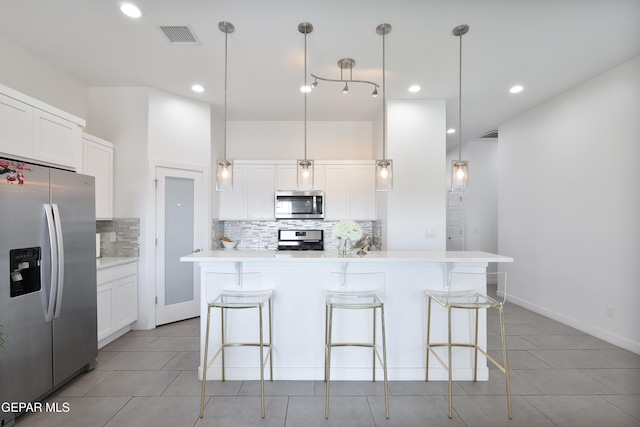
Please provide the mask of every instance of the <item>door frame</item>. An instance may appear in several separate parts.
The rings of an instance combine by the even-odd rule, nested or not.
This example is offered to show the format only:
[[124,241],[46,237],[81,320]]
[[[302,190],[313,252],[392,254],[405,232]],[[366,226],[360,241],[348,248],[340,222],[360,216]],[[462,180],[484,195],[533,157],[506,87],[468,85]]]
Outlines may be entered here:
[[[203,232],[198,247],[208,250],[210,246],[209,238],[211,201],[210,196],[210,190],[211,182],[209,166],[168,161],[154,160],[149,160],[149,197],[148,202],[150,207],[148,211],[148,218],[150,226],[148,236],[148,246],[150,249],[148,253],[148,273],[149,281],[146,287],[146,296],[143,291],[139,291],[140,300],[146,302],[148,308],[149,318],[149,328],[156,328],[156,289],[157,284],[156,271],[157,267],[156,262],[156,238],[157,234],[156,189],[156,172],[157,168],[162,168],[183,170],[202,173],[202,185],[200,197],[202,201],[201,212],[201,216],[202,220],[201,225]],[[194,278],[199,279],[199,273],[196,269],[194,272]]]

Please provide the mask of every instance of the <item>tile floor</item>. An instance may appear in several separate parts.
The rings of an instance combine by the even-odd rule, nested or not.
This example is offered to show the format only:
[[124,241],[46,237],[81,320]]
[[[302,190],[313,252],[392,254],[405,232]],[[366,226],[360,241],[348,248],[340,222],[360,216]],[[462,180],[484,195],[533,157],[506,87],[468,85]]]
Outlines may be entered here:
[[[80,376],[48,398],[50,402],[68,403],[69,411],[65,413],[37,413],[20,416],[15,424],[19,427],[48,426],[82,427],[211,426],[305,426],[388,426],[564,426],[596,427],[605,426],[640,426],[640,356],[507,302],[506,315],[514,419],[508,421],[503,375],[495,370],[489,382],[456,382],[454,390],[454,416],[450,421],[447,417],[447,390],[445,382],[389,382],[391,420],[384,419],[384,400],[381,382],[333,382],[330,420],[324,420],[324,383],[320,381],[277,381],[266,384],[266,419],[260,419],[259,381],[211,381],[207,387],[207,403],[204,419],[198,418],[201,383],[197,379],[199,318],[163,326],[150,331],[132,331],[100,350],[97,369]],[[488,343],[490,352],[501,359],[497,317],[490,315],[488,319]]]

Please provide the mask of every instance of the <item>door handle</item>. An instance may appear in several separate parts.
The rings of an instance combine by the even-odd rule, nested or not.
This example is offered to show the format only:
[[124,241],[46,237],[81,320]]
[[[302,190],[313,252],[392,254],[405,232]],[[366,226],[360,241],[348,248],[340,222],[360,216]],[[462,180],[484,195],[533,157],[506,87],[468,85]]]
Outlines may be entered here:
[[58,288],[58,251],[55,232],[55,227],[54,223],[52,206],[49,203],[44,205],[48,229],[49,240],[50,246],[51,268],[50,289],[49,302],[46,315],[46,322],[50,322],[53,318],[55,304],[55,300]]
[[201,249],[194,249],[193,253],[194,252],[195,253],[200,252],[203,250]]

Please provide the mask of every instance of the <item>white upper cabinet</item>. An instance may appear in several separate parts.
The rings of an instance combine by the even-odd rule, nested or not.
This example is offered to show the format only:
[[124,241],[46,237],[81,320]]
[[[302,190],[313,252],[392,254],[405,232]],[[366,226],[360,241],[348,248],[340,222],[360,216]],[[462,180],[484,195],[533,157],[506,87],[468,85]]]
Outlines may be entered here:
[[375,167],[372,162],[371,164],[325,164],[324,190],[325,194],[325,220],[351,219],[356,220],[376,220]]
[[[297,189],[297,165],[295,164],[277,164],[277,181],[276,190],[283,191],[293,191]],[[324,165],[319,165],[314,163],[314,175],[313,190],[324,190]]]
[[114,151],[114,145],[110,142],[85,133],[83,133],[82,141],[83,155],[82,169],[81,172],[95,177],[96,218],[102,220],[113,218],[114,166],[113,167]]
[[34,108],[34,157],[38,160],[48,163],[66,166],[75,168],[77,161],[75,157],[77,152],[77,148],[81,142],[81,136],[82,132],[80,127],[74,123],[44,111]]
[[33,108],[12,98],[0,94],[0,153],[12,154],[18,156],[26,158],[33,153]]
[[85,126],[85,121],[20,93],[4,86],[0,85],[0,155],[26,161],[33,161],[75,170],[81,161],[77,158],[81,145],[81,126]]
[[[234,161],[234,173],[233,192],[219,192],[219,220],[274,220],[274,195],[276,190],[297,190],[297,172],[295,163],[288,161],[280,163],[274,162],[248,161]],[[325,192],[324,204],[326,220],[352,219],[357,220],[374,220],[376,216],[374,169],[373,162],[364,161],[356,162],[316,161],[314,165],[314,190],[321,190]]]
[[275,220],[274,208],[275,182],[275,164],[245,163],[234,161],[233,180],[233,190],[219,192],[219,219],[224,220]]

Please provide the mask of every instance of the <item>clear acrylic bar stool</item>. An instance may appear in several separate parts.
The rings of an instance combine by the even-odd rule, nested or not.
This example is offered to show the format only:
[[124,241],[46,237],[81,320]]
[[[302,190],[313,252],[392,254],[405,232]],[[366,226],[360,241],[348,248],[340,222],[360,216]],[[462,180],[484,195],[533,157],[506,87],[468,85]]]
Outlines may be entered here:
[[[331,274],[331,289],[325,291],[326,302],[325,313],[325,381],[326,385],[325,406],[325,420],[329,417],[330,376],[331,372],[331,355],[333,347],[363,347],[372,349],[372,381],[376,381],[376,358],[383,369],[385,405],[385,417],[389,419],[388,385],[387,374],[386,339],[384,308],[384,304],[379,295],[384,292],[384,273],[352,273],[340,272]],[[334,310],[372,310],[372,342],[333,342]],[[381,334],[381,355],[377,342],[377,315],[378,311],[380,316]]]
[[[503,306],[506,301],[506,282],[507,274],[503,272],[489,273],[451,272],[449,278],[446,291],[426,291],[428,314],[427,318],[426,357],[426,372],[425,381],[429,381],[429,365],[430,355],[433,355],[448,372],[448,382],[449,418],[452,418],[452,347],[464,347],[473,349],[474,371],[474,383],[477,379],[478,352],[480,352],[500,370],[505,374],[508,415],[509,419],[513,419],[512,412],[511,399],[504,319]],[[503,364],[497,361],[478,345],[478,315],[480,309],[498,309],[500,317],[500,327],[502,342]],[[475,311],[475,337],[473,343],[452,343],[452,310],[458,309]],[[493,277],[503,283],[503,300],[499,301],[483,293],[473,290],[454,290],[458,283],[479,276],[485,282]],[[447,310],[448,337],[447,342],[431,343],[431,322],[432,302],[436,303]],[[442,359],[433,347],[447,347],[447,363]]]
[[[272,308],[272,290],[263,290],[259,272],[243,273],[238,266],[236,273],[208,273],[215,283],[222,284],[224,289],[214,298],[208,302],[205,342],[200,412],[200,419],[204,413],[204,406],[207,370],[211,366],[218,356],[221,356],[222,372],[222,381],[225,381],[225,348],[242,346],[259,347],[260,361],[261,417],[265,418],[264,373],[267,358],[269,362],[269,380],[273,381],[272,342],[272,319],[273,315]],[[258,342],[227,342],[227,310],[249,310],[256,309],[258,317],[259,337]],[[211,360],[208,359],[209,342],[211,319],[211,311],[216,308],[220,308],[221,344]],[[268,341],[265,341],[264,332],[264,313],[266,307]]]

